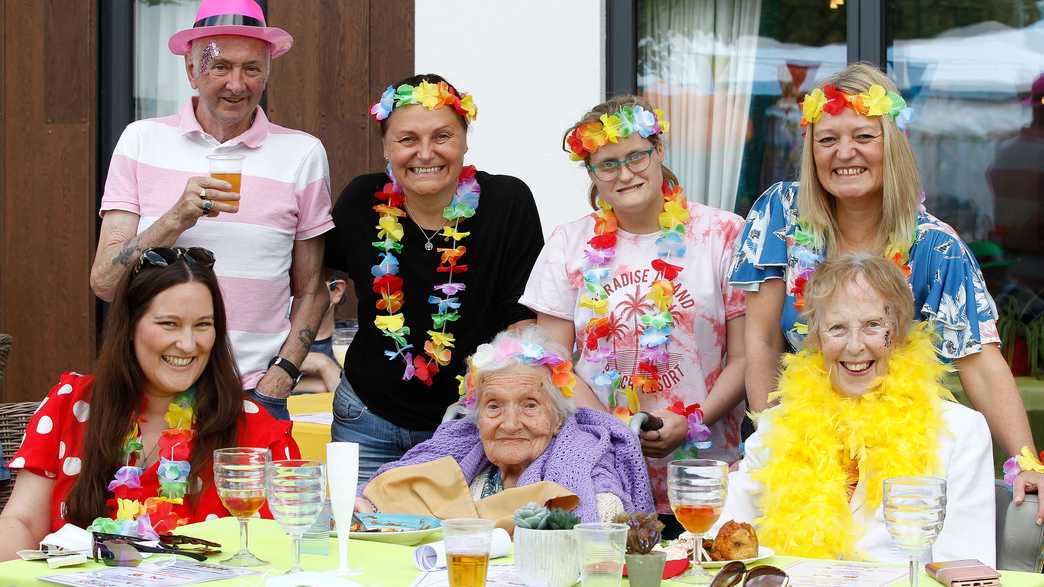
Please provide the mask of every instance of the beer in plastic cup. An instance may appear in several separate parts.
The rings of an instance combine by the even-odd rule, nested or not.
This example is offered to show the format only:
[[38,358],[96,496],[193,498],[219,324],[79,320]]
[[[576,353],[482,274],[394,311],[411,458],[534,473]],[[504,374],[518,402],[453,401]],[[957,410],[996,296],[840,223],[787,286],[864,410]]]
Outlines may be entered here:
[[[243,156],[232,154],[217,154],[207,156],[210,168],[210,177],[228,182],[232,186],[228,191],[241,194],[241,184]],[[239,205],[239,201],[233,202],[225,202],[235,207],[234,212],[238,211]]]

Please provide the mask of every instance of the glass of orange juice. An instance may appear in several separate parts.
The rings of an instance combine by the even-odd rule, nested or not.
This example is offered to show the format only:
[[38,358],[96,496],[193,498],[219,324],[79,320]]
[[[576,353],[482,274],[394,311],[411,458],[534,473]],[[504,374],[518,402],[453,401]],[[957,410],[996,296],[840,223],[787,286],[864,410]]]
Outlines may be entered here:
[[728,479],[728,465],[723,461],[700,459],[674,461],[668,464],[668,497],[672,508],[679,523],[695,537],[692,569],[675,580],[693,584],[709,584],[713,577],[703,568],[700,558],[703,534],[709,530],[719,518],[726,499]]
[[[209,163],[211,177],[217,179],[225,181],[231,184],[230,192],[241,194],[241,189],[242,167],[244,158],[242,155],[228,154],[215,154],[207,156]],[[238,211],[239,205],[239,201],[227,202],[236,208],[233,212]]]
[[227,510],[240,521],[240,548],[238,552],[220,563],[229,566],[245,567],[266,565],[267,561],[260,559],[249,550],[247,523],[264,504],[266,500],[265,487],[265,467],[269,457],[267,448],[243,447],[234,447],[215,450],[213,456],[214,480],[220,500]]

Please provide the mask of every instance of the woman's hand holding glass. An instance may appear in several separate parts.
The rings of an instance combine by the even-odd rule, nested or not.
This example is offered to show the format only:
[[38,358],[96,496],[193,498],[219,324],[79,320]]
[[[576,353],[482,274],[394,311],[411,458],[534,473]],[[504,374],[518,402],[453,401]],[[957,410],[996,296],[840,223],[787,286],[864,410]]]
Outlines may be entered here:
[[709,530],[719,518],[726,499],[728,480],[728,464],[722,461],[699,459],[670,462],[668,470],[668,497],[676,517],[681,525],[695,537],[693,553],[693,569],[676,579],[685,583],[707,584],[712,578],[701,565],[702,535]]

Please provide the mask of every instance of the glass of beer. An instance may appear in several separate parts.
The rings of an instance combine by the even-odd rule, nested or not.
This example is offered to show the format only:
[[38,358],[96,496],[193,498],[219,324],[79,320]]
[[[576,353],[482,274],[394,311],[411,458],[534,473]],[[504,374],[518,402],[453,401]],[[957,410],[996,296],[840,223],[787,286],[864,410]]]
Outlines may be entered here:
[[492,520],[466,518],[444,520],[442,524],[450,587],[485,587],[492,532],[494,525]]
[[239,520],[240,530],[240,547],[238,552],[228,559],[221,561],[223,565],[244,567],[266,565],[267,561],[262,560],[249,551],[247,527],[248,522],[263,505],[266,501],[265,486],[265,466],[268,459],[268,448],[233,447],[215,450],[213,457],[214,480],[220,500],[229,512]]
[[727,495],[728,473],[728,463],[715,460],[695,459],[669,462],[668,475],[668,497],[672,508],[679,523],[694,536],[693,560],[691,569],[675,580],[695,584],[709,584],[713,577],[703,568],[701,561],[702,541],[703,535],[712,527],[719,517]]
[[[240,194],[241,190],[242,167],[244,158],[242,155],[228,154],[216,154],[207,156],[210,168],[210,177],[231,183],[231,187],[228,191]],[[238,211],[239,206],[239,201],[229,202]]]

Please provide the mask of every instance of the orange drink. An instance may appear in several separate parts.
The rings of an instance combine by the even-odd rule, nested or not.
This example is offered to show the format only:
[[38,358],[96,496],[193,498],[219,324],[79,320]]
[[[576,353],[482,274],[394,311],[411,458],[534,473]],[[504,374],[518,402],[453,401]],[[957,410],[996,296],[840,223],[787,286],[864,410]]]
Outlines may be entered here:
[[261,508],[265,501],[265,497],[263,494],[258,496],[232,497],[221,496],[221,502],[235,518],[246,518],[251,517]]
[[688,531],[694,534],[702,534],[708,531],[719,518],[722,510],[722,506],[696,505],[672,505],[672,508],[679,523]]

